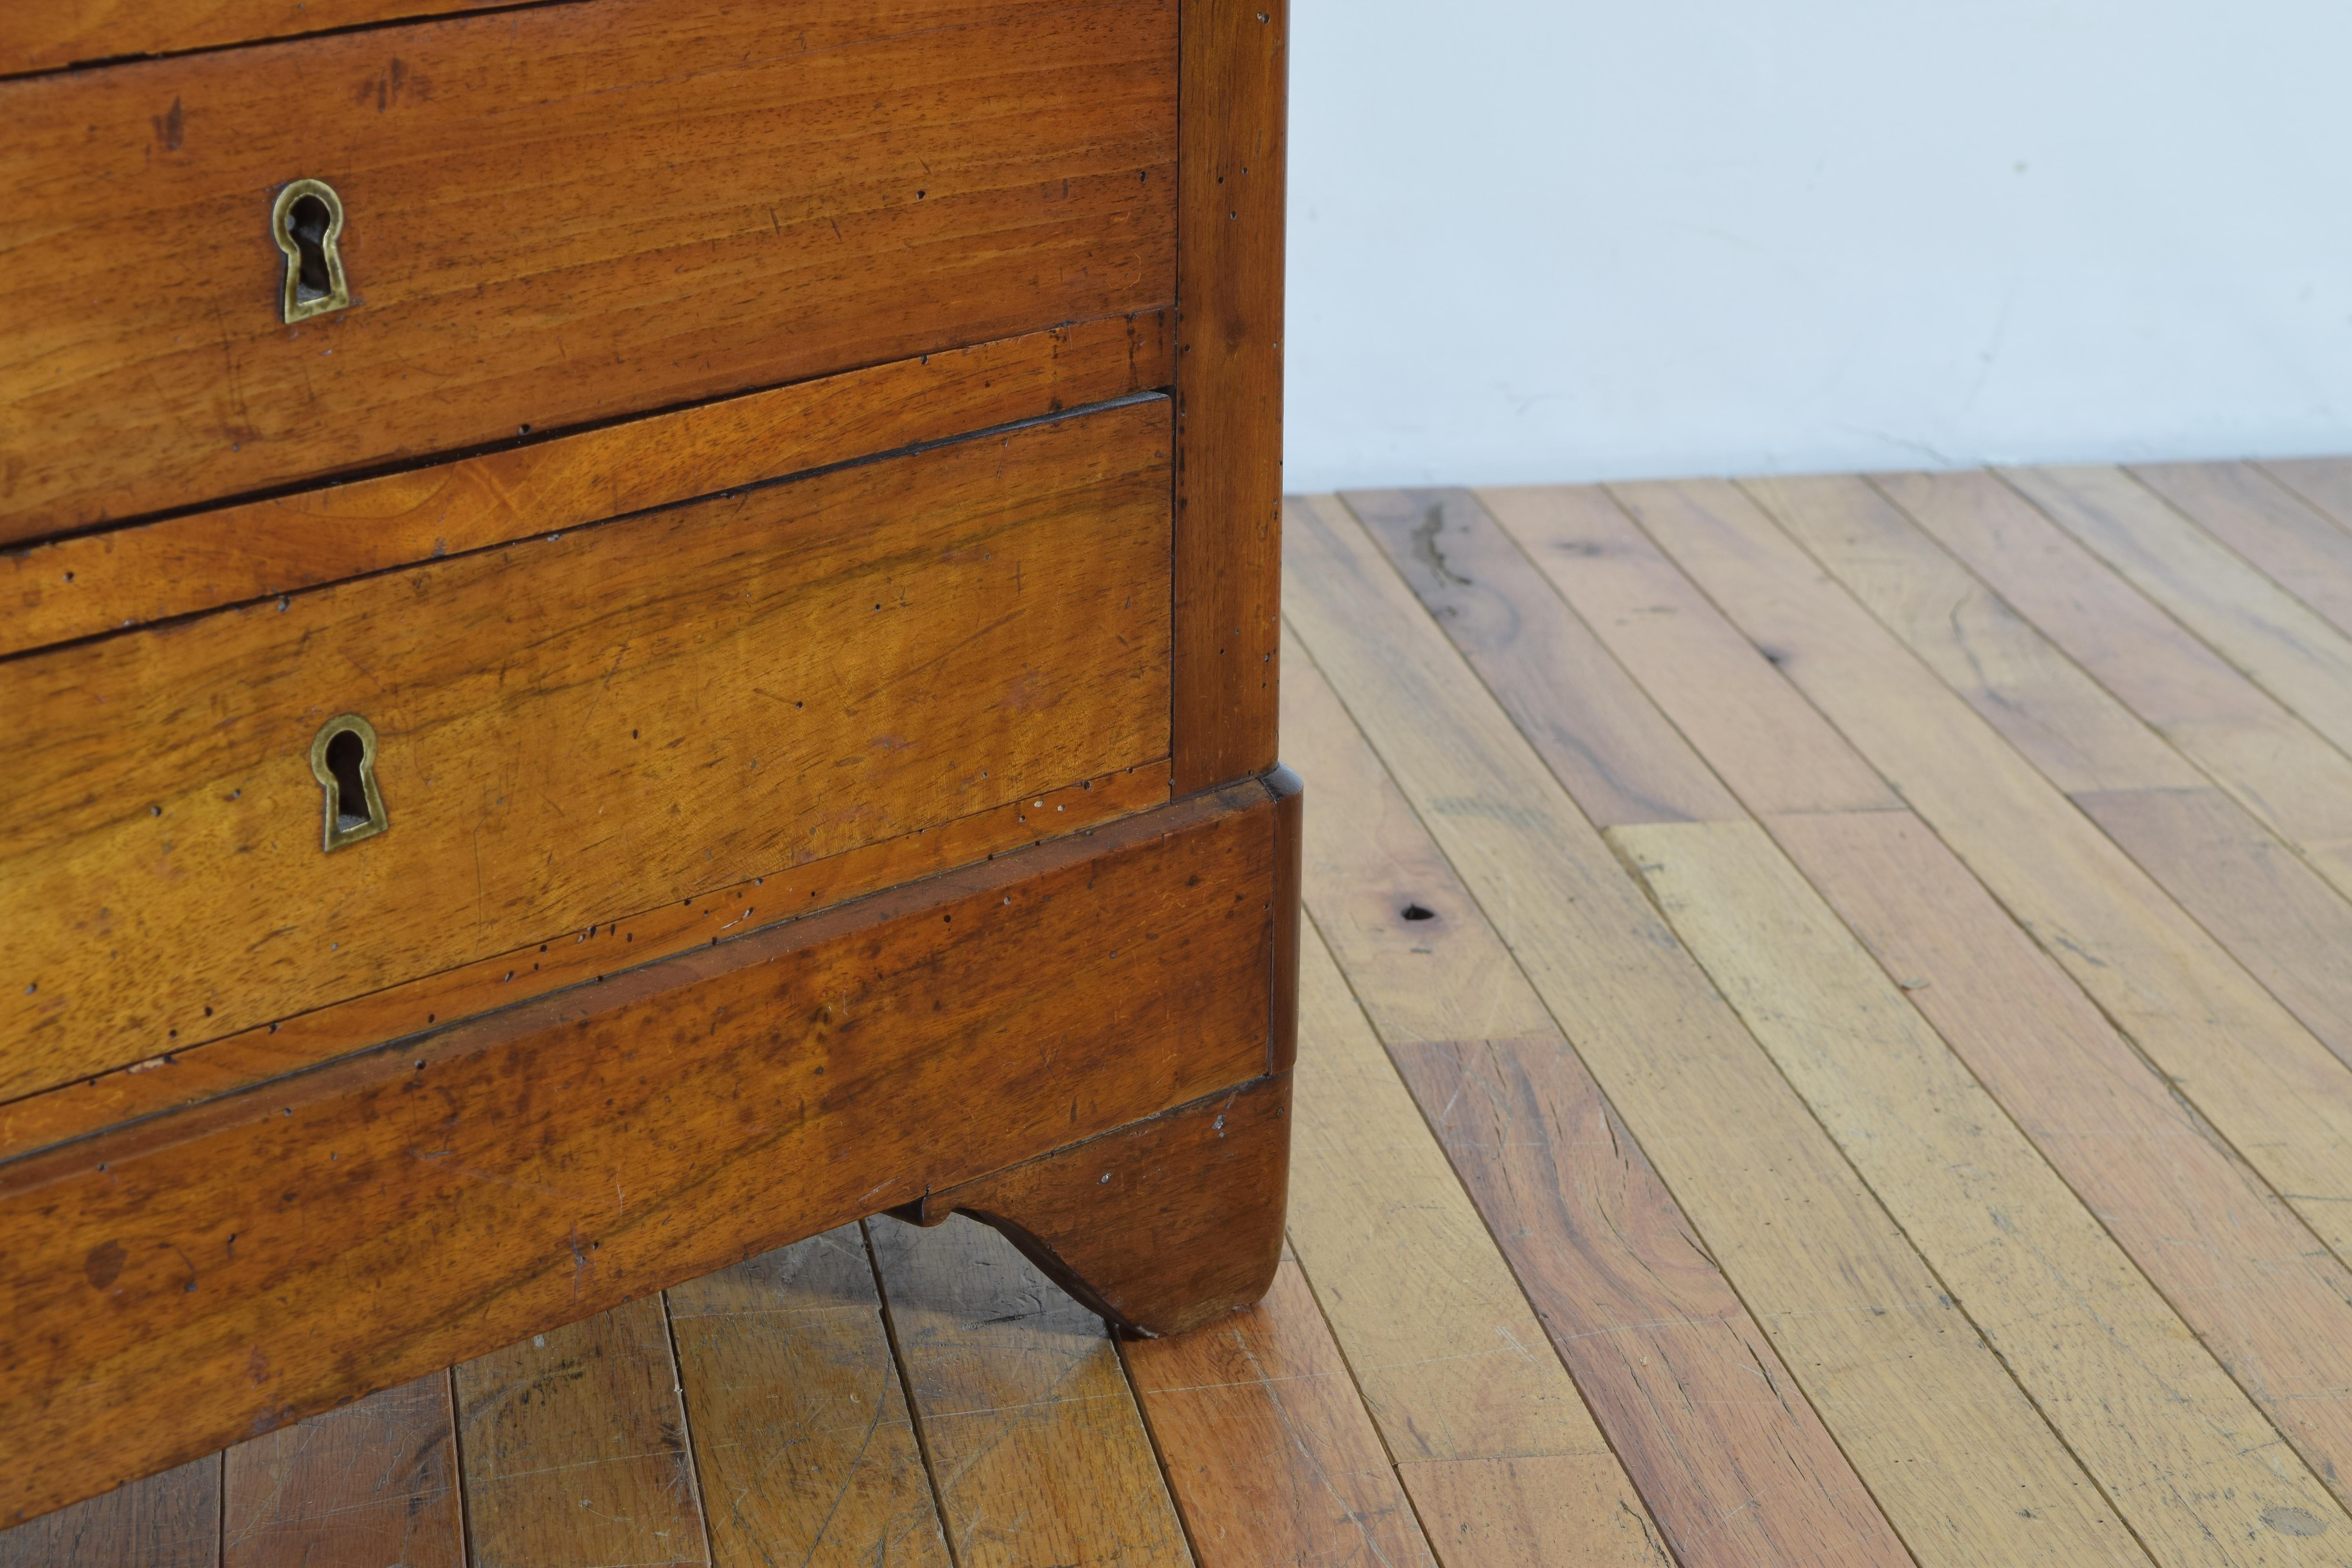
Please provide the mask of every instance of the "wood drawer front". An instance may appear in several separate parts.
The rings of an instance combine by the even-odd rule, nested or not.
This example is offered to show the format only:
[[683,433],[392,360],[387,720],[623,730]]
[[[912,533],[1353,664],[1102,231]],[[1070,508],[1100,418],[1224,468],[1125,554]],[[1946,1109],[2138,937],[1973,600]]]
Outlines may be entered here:
[[[0,927],[9,932],[0,1096],[21,1094],[530,943],[572,942],[600,923],[1168,756],[1171,631],[1171,416],[1167,398],[1153,395],[1045,423],[0,663],[0,710],[12,716],[11,765],[0,773]],[[374,724],[389,831],[327,854],[309,748],[326,720],[350,710]],[[746,909],[753,925],[793,911]]]
[[[1175,296],[1176,0],[804,0],[788,6],[725,0],[592,0],[0,82],[0,542],[16,540],[1047,327],[1163,305]],[[355,304],[289,328],[278,320],[283,259],[269,233],[274,193],[302,176],[332,184],[348,214],[341,248]]]
[[501,0],[12,0],[0,7],[0,75],[59,68],[78,62],[177,52],[487,8]]

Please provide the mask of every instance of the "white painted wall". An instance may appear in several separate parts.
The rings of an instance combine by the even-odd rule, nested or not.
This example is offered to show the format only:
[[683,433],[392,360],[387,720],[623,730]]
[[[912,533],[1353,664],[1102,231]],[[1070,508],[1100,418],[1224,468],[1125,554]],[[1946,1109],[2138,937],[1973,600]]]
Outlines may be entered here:
[[1498,481],[2352,451],[2352,5],[2344,0],[1294,0],[1286,486]]

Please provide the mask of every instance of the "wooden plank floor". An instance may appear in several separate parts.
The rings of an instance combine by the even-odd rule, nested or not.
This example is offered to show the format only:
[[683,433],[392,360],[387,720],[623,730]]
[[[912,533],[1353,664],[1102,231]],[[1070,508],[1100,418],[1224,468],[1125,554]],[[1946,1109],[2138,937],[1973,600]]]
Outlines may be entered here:
[[2352,1564],[2352,460],[1301,497],[1287,517],[1283,753],[1310,784],[1290,1247],[1265,1304],[1182,1339],[1121,1343],[977,1225],[847,1226],[0,1534],[0,1567],[403,1568],[1382,1564]]

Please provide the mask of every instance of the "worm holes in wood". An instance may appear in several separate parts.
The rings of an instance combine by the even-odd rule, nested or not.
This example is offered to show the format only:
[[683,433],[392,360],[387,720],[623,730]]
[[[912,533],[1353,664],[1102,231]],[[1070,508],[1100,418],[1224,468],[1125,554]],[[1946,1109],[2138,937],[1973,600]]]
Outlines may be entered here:
[[330,853],[387,830],[388,817],[374,773],[378,739],[370,722],[359,714],[343,714],[329,721],[317,735],[310,749],[311,770],[322,788],[324,817],[323,849]]

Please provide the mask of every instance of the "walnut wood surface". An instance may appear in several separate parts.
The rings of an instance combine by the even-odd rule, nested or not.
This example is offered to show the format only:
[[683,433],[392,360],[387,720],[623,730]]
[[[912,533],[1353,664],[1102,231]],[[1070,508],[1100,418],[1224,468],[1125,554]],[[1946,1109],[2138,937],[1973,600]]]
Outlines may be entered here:
[[2322,513],[2336,525],[2352,534],[2352,459],[2337,457],[2300,459],[2267,460],[2260,465],[2263,471]]
[[1182,0],[1182,88],[1180,171],[1176,391],[1180,459],[1176,486],[1174,764],[1178,794],[1263,772],[1276,762],[1281,541],[1282,362],[1288,0]]
[[1727,484],[1696,483],[1616,488],[1654,539],[1875,767],[1901,781],[1906,802],[2126,1033],[2189,1103],[2253,1166],[2341,1258],[2352,1247],[2352,1073],[2143,871],[1834,582],[1743,492]]
[[450,1376],[439,1371],[233,1447],[223,1456],[222,1568],[463,1568],[466,1562],[457,1472],[457,1444]]
[[703,950],[8,1166],[0,1174],[0,1230],[18,1239],[0,1265],[0,1468],[15,1519],[755,1253],[1259,1077],[1266,1061],[1276,808],[1265,785],[1252,782]]
[[151,1476],[0,1532],[0,1568],[214,1568],[220,1564],[220,1456],[207,1455],[172,1470]]
[[[1559,1035],[1487,918],[1441,855],[1313,662],[1299,653],[1285,687],[1285,745],[1324,782],[1307,831],[1312,911],[1530,1302],[1684,1568],[1780,1561],[1853,1564],[1908,1563],[1899,1541],[1812,1408],[1801,1396],[1755,1398],[1756,1387],[1793,1392],[1796,1382],[1583,1064]],[[1502,1026],[1483,1039],[1452,1037],[1465,1021]]]
[[704,1495],[715,1568],[769,1568],[786,1563],[811,1568],[950,1568],[943,1531],[891,1347],[864,1232],[851,1224],[671,1288],[666,1293],[696,1466]]
[[2272,1421],[2341,1499],[2352,1499],[2352,1414],[2340,1392],[2352,1386],[2352,1271],[2326,1249],[2278,1196],[2137,1057],[2130,1045],[1916,818],[1905,812],[1771,818],[1766,825],[1852,929],[2102,1220]]
[[[1558,1358],[1542,1352],[1543,1327],[1354,999],[1328,949],[1311,926],[1302,932],[1301,1017],[1291,1229],[1295,1248],[1431,1542],[1479,1540],[1480,1517],[1456,1513],[1447,1500],[1484,1492],[1488,1504],[1558,1512],[1565,1532],[1587,1539],[1598,1561],[1650,1563],[1660,1538],[1646,1507]],[[1527,1559],[1448,1545],[1448,1568],[1508,1568]],[[1466,1471],[1485,1478],[1475,1487],[1431,1481]]]
[[1064,1294],[998,1234],[963,1218],[929,1229],[877,1218],[868,1229],[895,1337],[957,1564],[969,1568],[1192,1568],[1183,1532],[1110,1335],[1091,1310]]
[[1904,1542],[1922,1563],[1975,1563],[2048,1557],[2083,1563],[2137,1561],[2138,1548],[2008,1371],[1970,1331],[1948,1294],[1478,679],[1336,500],[1295,503],[1286,528],[1285,613],[1521,966]]
[[2340,1060],[2352,1062],[2352,903],[2217,789],[2084,791],[2070,798]]
[[1348,975],[1350,990],[1382,1042],[1398,1044],[1556,1033],[1554,1023],[1489,923],[1304,647],[1286,632],[1286,660],[1297,678],[1285,681],[1282,705],[1285,748],[1326,781],[1318,790],[1318,810],[1302,829],[1307,912]]
[[[2268,700],[2235,674],[2219,669],[2210,693],[2257,722],[2239,729],[2218,705],[2204,721],[2151,727],[2096,682],[1899,511],[1880,490],[1855,479],[1802,479],[1748,485],[1802,546],[2077,805],[2341,1058],[2352,1063],[2352,967],[2321,956],[2352,952],[2352,906],[2323,879],[2333,872],[2352,891],[2352,763],[2334,758],[2347,786],[2341,799],[2320,788],[2262,793],[2231,762],[2261,755],[2251,744]],[[1984,501],[2023,502],[1981,476],[1888,480],[1888,487],[1957,533]],[[2241,803],[2247,795],[2272,810],[2300,797],[2312,807],[2293,812],[2306,828],[2330,811],[2346,824],[2340,842],[2281,842]],[[2144,692],[2161,682],[2161,638],[2156,659],[2131,662],[2126,689]],[[2042,605],[2097,595],[2096,585],[2073,577],[2035,595]],[[2292,744],[2261,759],[2275,784],[2296,778]],[[2169,736],[2221,778],[2238,780],[2234,800],[2167,741]],[[2302,728],[2273,708],[2270,735],[2289,735]],[[2310,759],[2330,756],[2325,743],[2302,731]]]
[[[2014,519],[2056,533],[2019,498],[1989,475],[1979,474],[1886,477],[1877,484],[1848,477],[1809,477],[1747,482],[1743,487],[1822,566],[2050,780],[2066,793],[2137,788],[2192,789],[2209,785],[2207,776],[2168,741],[2179,711],[2158,708],[2151,724],[2094,676],[2126,674],[2150,685],[2166,681],[2165,661],[2145,644],[2083,667],[1907,515],[1906,509],[1940,519],[1948,531],[1976,532],[1975,520]],[[2162,643],[2162,616],[2117,583],[2097,584],[2097,564],[2078,553],[2041,563],[2053,573],[2039,590],[2045,602],[2074,598],[2139,613],[2099,617],[2128,645],[2134,628]],[[1832,751],[1852,759],[1852,747],[1834,742],[1805,745],[1808,756]],[[2217,666],[2214,693],[2232,683],[2250,699],[2258,695]]]
[[903,1215],[929,1226],[961,1211],[1003,1233],[1037,1268],[1117,1328],[1144,1336],[1180,1333],[1213,1321],[1261,1299],[1271,1282],[1282,1248],[1290,1143],[1291,1079],[1286,1074],[1240,1087],[924,1197]]
[[2352,636],[2352,534],[2253,463],[2137,465],[2126,471],[2329,622],[2336,630]]
[[706,1565],[710,1562],[663,1299],[656,1292],[457,1366],[455,1377],[465,1477],[470,1568],[542,1568],[549,1564]]
[[[1607,835],[1781,1072],[2126,1520],[2164,1561],[2197,1561],[2207,1540],[2259,1537],[2268,1514],[2352,1526],[2304,1466],[2278,1460],[2273,1429],[2033,1145],[1841,925],[1766,835],[1717,785],[1727,819],[1616,822]],[[1629,708],[1657,731],[1667,721],[1583,630],[1574,615],[1482,512],[1446,532],[1467,566],[1454,571],[1412,554],[1403,524],[1424,509],[1395,495],[1349,498],[1391,558],[1553,771],[1596,820],[1626,810],[1620,780],[1648,758],[1664,764],[1683,757],[1696,778],[1715,783],[1685,745],[1664,746],[1616,715]],[[1423,1098],[1483,1121],[1482,1098],[1511,1099],[1508,1068],[1462,1064]],[[1532,1133],[1508,1122],[1484,1140],[1502,1151],[1542,1146],[1541,1122]],[[1486,576],[1482,599],[1467,599],[1464,571]],[[2182,1475],[2231,1479],[2213,1487],[2176,1485]],[[2053,1334],[2059,1300],[2074,1331]],[[1487,1186],[1543,1185],[1521,1176]],[[1573,576],[1575,563],[1555,557],[1560,576]],[[1618,709],[1591,700],[1615,689]]]
[[1638,823],[1738,820],[1741,807],[1583,624],[1543,589],[1522,552],[1469,491],[1455,489],[1349,492],[1344,499],[1426,608],[1465,652],[1594,825],[1604,828]]
[[2088,466],[2021,470],[2002,476],[2039,509],[2136,589],[2341,751],[2352,752],[2352,638],[2127,474],[2112,467]]
[[[713,0],[603,0],[381,28],[0,83],[0,541],[16,541],[322,476],[1171,303],[1176,296],[1177,0],[820,0],[782,10]],[[301,176],[327,178],[341,195],[352,308],[287,328],[278,315],[282,260],[268,228],[273,192]],[[1279,235],[1279,184],[1265,219]]]
[[62,540],[0,555],[0,655],[268,596],[708,496],[718,491],[1169,385],[1172,379],[1170,311],[1154,310],[893,363],[437,465]]
[[[176,1047],[610,921],[1168,754],[1168,401],[1150,396],[1087,415],[548,538],[0,664],[0,696],[26,762],[0,777],[0,918],[14,931],[0,1084],[17,1093],[160,1055]],[[307,751],[325,718],[354,710],[373,721],[390,831],[330,856],[320,851],[320,800]]]
[[873,892],[1105,823],[1168,802],[1168,770],[1164,760],[1120,772],[745,881],[697,899],[657,908],[212,1041],[184,1045],[131,1066],[0,1104],[0,1160],[10,1159],[144,1116],[197,1102],[402,1036],[589,981],[667,955],[713,943],[779,917],[818,910]]
[[1124,1343],[1124,1360],[1202,1568],[1262,1568],[1270,1564],[1365,1563],[1394,1568],[1435,1568],[1435,1562],[1299,1266],[1284,1262],[1264,1302],[1187,1334]]
[[[2145,747],[2133,749],[2131,772],[2118,777],[2111,759],[2124,753],[2113,721],[2090,731],[2081,703],[2043,724],[2084,732],[2078,749],[2101,753],[2101,767],[2070,772],[2053,764],[2053,747],[2010,719],[1998,726],[2047,775],[2067,791],[2199,784],[2207,774],[2347,894],[2352,896],[2352,761],[2116,574],[2008,485],[1988,473],[1880,476],[1874,486],[2043,637],[2192,763],[2172,778],[2148,763]],[[1819,491],[1788,492],[1813,508],[1826,498]],[[1969,686],[1955,688],[1980,708],[1988,706]],[[1942,674],[1947,661],[1924,653]]]
[[[2136,1051],[1927,826],[1908,811],[1841,811],[1838,794],[1762,816],[1764,826],[2155,1285],[2320,1476],[2342,1493],[2342,1402],[2323,1391],[2352,1384],[2339,1318],[2352,1308],[2352,1276]],[[1819,561],[1957,689],[2142,861],[2168,844],[2174,891],[2263,926],[2283,957],[2324,978],[2317,925],[2297,929],[2330,895],[2282,849],[2228,867],[2257,830],[2211,788],[2083,789],[2085,784],[2196,780],[2180,758],[1857,479],[1749,481]],[[1709,721],[1731,698],[1758,706],[1794,689],[1622,515],[1580,535],[1592,549],[1551,555],[1538,546],[1547,521],[1577,510],[1588,491],[1516,489],[1492,496],[1552,581],[1738,792],[1789,805],[1791,776],[1831,778],[1866,766],[1843,738],[1823,726],[1786,731],[1769,746]],[[1829,1039],[1827,1004],[1818,997],[1780,1006],[1817,1021],[1808,1037]],[[2019,1226],[2043,1257],[2067,1250],[2038,1226]],[[1947,771],[1886,752],[1907,779]],[[1879,1142],[1906,1150],[1935,1137],[1933,1131]],[[2242,875],[2263,868],[2265,899]]]
[[1286,1073],[1295,1065],[1297,1051],[1297,1014],[1303,903],[1305,787],[1303,779],[1286,765],[1277,765],[1262,776],[1275,797],[1278,817],[1277,839],[1284,856],[1276,867],[1273,905],[1276,918],[1271,964],[1271,1013],[1276,1030],[1269,1047],[1268,1072]]
[[2269,1553],[2215,1546],[2306,1532],[2352,1535],[2352,1521],[2227,1373],[2105,1228],[1755,823],[1653,825],[1612,830],[1671,922],[1955,1299],[2150,1553],[2166,1564],[2257,1563]]
[[1719,773],[1726,756],[1736,760],[1741,802],[1758,813],[1894,809],[1902,798],[1842,740],[1822,714],[1756,658],[1752,646],[1651,543],[1607,491],[1592,487],[1517,487],[1478,490],[1486,515],[1499,521],[1654,701],[1663,684],[1674,687],[1673,724]]
[[1694,1565],[1781,1561],[1894,1567],[1912,1560],[1780,1356],[1571,1047],[1555,1036],[1394,1047],[1400,1067],[1544,1318],[1545,1327],[1646,1500],[1675,1562]]
[[175,52],[492,7],[506,0],[22,0],[0,10],[0,76],[131,56]]
[[1591,1530],[1583,1521],[1612,1510],[1611,1479],[1563,1457],[1526,1455],[1476,1465],[1419,1463],[1401,1467],[1444,1563],[1472,1568],[1514,1568],[1537,1563],[1548,1568],[1673,1568],[1674,1561],[1646,1519],[1619,1511],[1611,1530]]

